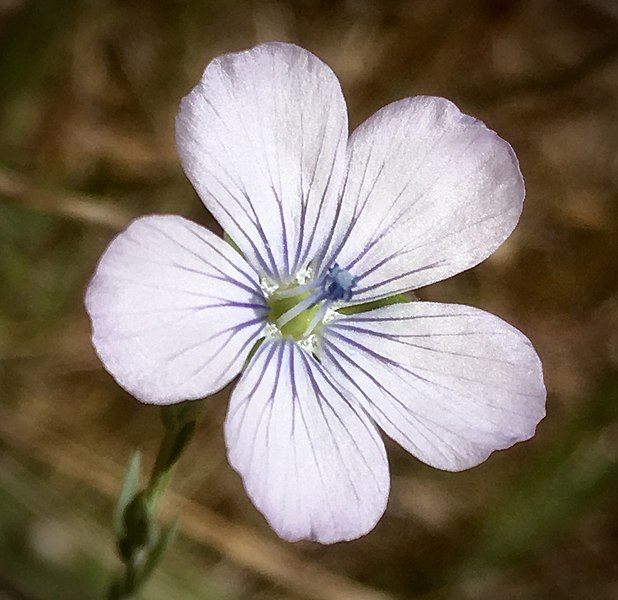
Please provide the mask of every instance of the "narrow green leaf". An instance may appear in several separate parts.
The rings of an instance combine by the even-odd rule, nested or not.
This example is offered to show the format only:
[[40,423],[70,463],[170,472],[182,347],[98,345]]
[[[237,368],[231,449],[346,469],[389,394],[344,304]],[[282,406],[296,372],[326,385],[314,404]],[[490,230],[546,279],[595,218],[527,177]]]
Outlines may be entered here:
[[113,525],[113,530],[118,540],[125,536],[124,524],[124,514],[127,507],[137,493],[139,488],[141,468],[141,452],[136,450],[129,461],[114,512]]
[[139,585],[142,586],[152,574],[160,562],[165,551],[174,539],[177,532],[178,524],[178,518],[175,518],[173,522],[162,530],[156,543],[149,553],[148,557],[139,575]]
[[128,555],[130,558],[139,549],[150,544],[152,539],[155,526],[153,522],[148,503],[144,493],[138,493],[127,506],[123,514],[124,540],[128,545],[129,550]]

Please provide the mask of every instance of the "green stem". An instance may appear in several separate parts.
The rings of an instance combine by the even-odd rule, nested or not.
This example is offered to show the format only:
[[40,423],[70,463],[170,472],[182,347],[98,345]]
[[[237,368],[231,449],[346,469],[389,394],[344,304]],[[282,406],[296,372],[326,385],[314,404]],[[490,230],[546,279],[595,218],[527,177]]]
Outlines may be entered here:
[[175,531],[175,525],[161,531],[156,521],[157,509],[172,479],[174,467],[192,437],[196,423],[198,405],[194,401],[162,408],[162,419],[166,431],[160,445],[148,483],[144,490],[131,492],[130,501],[121,494],[122,502],[122,522],[119,529],[116,533],[118,550],[125,568],[112,583],[108,592],[107,600],[134,600],[156,567],[165,548],[171,540]]

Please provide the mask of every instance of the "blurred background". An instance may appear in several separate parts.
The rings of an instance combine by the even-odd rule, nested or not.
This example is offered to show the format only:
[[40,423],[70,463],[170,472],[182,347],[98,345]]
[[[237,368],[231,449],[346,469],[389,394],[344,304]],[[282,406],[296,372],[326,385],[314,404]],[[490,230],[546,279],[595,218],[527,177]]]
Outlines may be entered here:
[[430,469],[391,443],[392,492],[385,517],[371,534],[355,542],[327,547],[309,543],[289,544],[279,541],[247,499],[240,480],[227,464],[222,435],[228,389],[207,401],[196,437],[181,462],[162,518],[181,516],[179,537],[142,596],[145,600],[289,600],[606,599],[618,599],[618,3],[614,0],[265,0],[0,0],[0,599],[5,600],[85,600],[102,598],[110,574],[118,568],[110,525],[113,505],[131,449],[139,445],[150,463],[162,434],[158,411],[132,400],[102,369],[92,349],[82,300],[85,287],[109,239],[135,216],[151,213],[178,213],[217,229],[183,175],[175,152],[173,124],[179,100],[194,85],[210,58],[272,39],[294,41],[322,57],[340,77],[354,127],[384,104],[414,94],[443,95],[486,123],[515,146],[527,184],[527,200],[520,225],[505,245],[479,268],[420,291],[421,299],[471,304],[497,314],[529,335],[543,360],[548,391],[548,414],[533,440],[496,455],[474,470],[453,475]]

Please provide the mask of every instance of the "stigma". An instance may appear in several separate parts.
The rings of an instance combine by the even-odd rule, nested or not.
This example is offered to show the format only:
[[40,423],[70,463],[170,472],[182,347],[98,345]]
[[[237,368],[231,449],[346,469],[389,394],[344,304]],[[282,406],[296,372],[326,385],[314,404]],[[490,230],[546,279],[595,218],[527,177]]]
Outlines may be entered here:
[[351,300],[353,293],[353,289],[357,284],[357,279],[348,271],[342,268],[335,262],[329,269],[322,282],[322,291],[325,299],[332,301],[343,301],[347,302]]

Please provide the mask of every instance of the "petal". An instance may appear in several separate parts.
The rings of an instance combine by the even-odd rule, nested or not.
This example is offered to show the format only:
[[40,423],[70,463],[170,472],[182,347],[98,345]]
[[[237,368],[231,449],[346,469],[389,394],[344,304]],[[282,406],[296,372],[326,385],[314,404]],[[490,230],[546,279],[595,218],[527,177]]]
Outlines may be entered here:
[[520,332],[497,317],[471,307],[422,302],[388,306],[353,316],[338,318],[326,328],[320,360],[329,374],[356,396],[386,433],[423,462],[438,468],[455,471],[466,469],[481,463],[495,450],[503,449],[533,436],[538,423],[545,415],[545,392],[540,361],[528,339]]
[[290,541],[308,539],[326,543],[355,539],[371,530],[385,510],[389,486],[388,466],[384,446],[377,429],[365,413],[347,402],[325,375],[323,370],[313,358],[289,339],[267,340],[257,352],[233,393],[225,426],[225,435],[230,463],[243,478],[246,489],[253,502],[280,536]]
[[251,348],[266,322],[267,310],[255,273],[229,245],[206,229],[183,218],[174,216],[149,216],[137,220],[114,239],[102,257],[86,295],[86,306],[92,322],[94,346],[106,368],[123,388],[143,402],[157,404],[167,404],[204,397],[220,389],[239,373]]
[[330,261],[335,260],[358,278],[354,301],[364,302],[426,285],[446,278],[478,264],[496,250],[509,235],[518,221],[522,208],[524,188],[516,157],[510,145],[479,121],[461,113],[454,104],[442,98],[413,97],[386,106],[361,125],[350,138],[348,171],[337,233],[339,241],[329,252]]
[[177,147],[186,173],[205,204],[258,272],[277,281],[289,279],[322,249],[330,235],[345,167],[345,149],[347,141],[347,111],[338,80],[330,68],[309,52],[291,44],[268,43],[243,52],[225,55],[212,61],[206,69],[200,82],[182,102],[177,119]]

